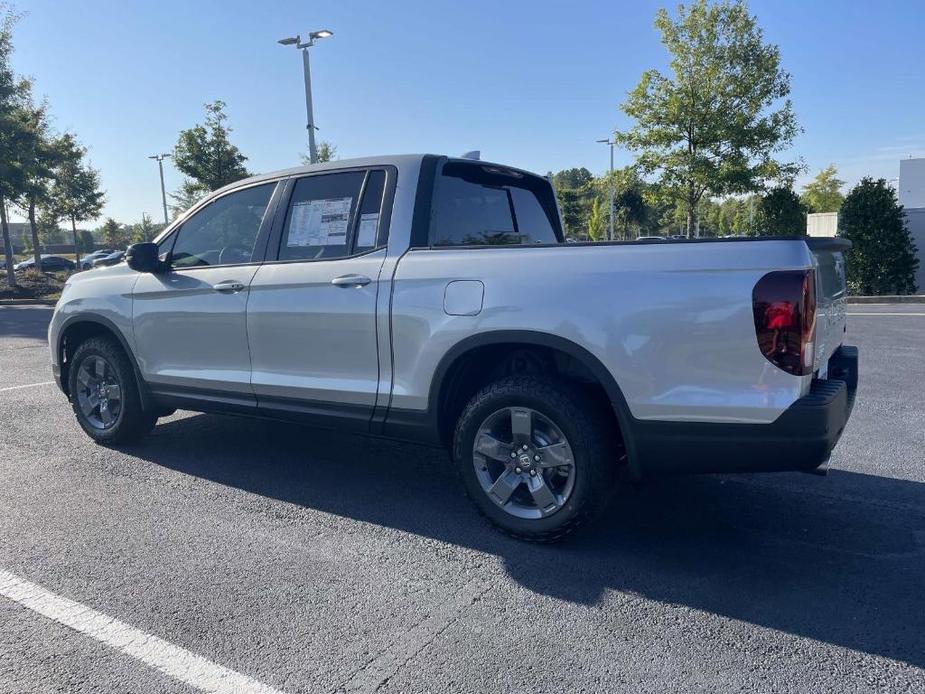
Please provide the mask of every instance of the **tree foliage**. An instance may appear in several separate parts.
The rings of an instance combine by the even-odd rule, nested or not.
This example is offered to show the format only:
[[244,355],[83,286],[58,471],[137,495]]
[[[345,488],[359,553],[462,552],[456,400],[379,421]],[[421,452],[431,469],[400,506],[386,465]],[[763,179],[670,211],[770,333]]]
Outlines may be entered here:
[[173,153],[174,165],[189,178],[184,184],[189,190],[195,188],[202,194],[213,191],[250,175],[245,166],[247,159],[236,146],[231,143],[229,136],[232,130],[227,124],[224,101],[217,100],[205,105],[206,117],[204,124],[198,124],[186,130],[181,131]]
[[758,232],[763,235],[783,236],[788,235],[806,235],[806,210],[799,196],[789,187],[776,187],[763,196],[760,202],[760,221],[758,227]]
[[799,130],[789,99],[790,77],[781,67],[778,47],[764,42],[763,33],[743,0],[713,4],[700,0],[690,5],[679,5],[676,18],[660,9],[655,24],[671,57],[669,76],[654,69],[644,72],[639,83],[621,107],[636,122],[631,129],[616,133],[617,140],[638,154],[637,164],[644,173],[658,173],[660,186],[685,208],[688,234],[694,231],[697,204],[705,194],[721,196],[759,190],[770,181],[791,179],[802,168],[799,163],[778,161],[774,155],[788,147]]
[[846,197],[839,213],[839,235],[852,241],[853,247],[846,253],[847,282],[852,293],[866,295],[895,294],[910,294],[916,291],[915,274],[918,263],[915,246],[905,223],[905,215],[893,189],[884,180],[865,177]]
[[845,182],[837,178],[837,169],[833,163],[820,171],[812,181],[804,186],[801,198],[803,203],[809,212],[815,213],[838,212],[845,199],[841,191]]
[[128,245],[129,239],[129,234],[124,225],[119,223],[111,217],[108,217],[98,232],[104,244],[109,247],[118,249],[123,248]]
[[48,214],[56,223],[60,218],[70,222],[77,263],[80,263],[80,247],[76,223],[97,218],[102,210],[105,199],[105,195],[101,188],[99,172],[86,161],[87,149],[79,144],[73,134],[65,133],[56,143],[58,162],[53,174],[54,178],[50,192]]
[[[336,159],[337,151],[337,147],[331,143],[326,141],[320,141],[316,147],[317,163],[327,163]],[[303,164],[308,165],[311,163],[310,156],[307,154],[302,154],[301,159]]]

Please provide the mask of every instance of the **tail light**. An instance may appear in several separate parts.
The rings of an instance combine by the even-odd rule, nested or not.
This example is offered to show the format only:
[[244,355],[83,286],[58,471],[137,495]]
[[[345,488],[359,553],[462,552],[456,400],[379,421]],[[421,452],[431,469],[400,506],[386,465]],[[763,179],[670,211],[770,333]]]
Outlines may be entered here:
[[776,271],[763,276],[754,287],[753,294],[754,322],[759,349],[769,361],[788,373],[802,376],[813,372],[815,317],[816,310],[814,270],[800,271]]

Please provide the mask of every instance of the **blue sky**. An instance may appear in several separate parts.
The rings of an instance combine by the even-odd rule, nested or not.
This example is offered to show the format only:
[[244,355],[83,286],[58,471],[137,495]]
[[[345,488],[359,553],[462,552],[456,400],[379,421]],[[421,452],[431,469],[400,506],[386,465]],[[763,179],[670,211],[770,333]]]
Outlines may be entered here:
[[[211,1],[19,0],[16,7],[27,14],[16,29],[15,69],[34,78],[38,94],[48,97],[56,128],[73,130],[88,147],[109,196],[105,212],[123,222],[136,222],[144,211],[159,219],[160,197],[156,165],[147,155],[172,149],[179,131],[203,119],[202,103],[219,98],[227,102],[234,141],[248,157],[250,170],[263,172],[295,165],[306,150],[301,65],[297,50],[276,45],[278,37],[328,27],[336,34],[312,50],[315,114],[321,137],[337,144],[339,157],[422,151],[453,154],[480,148],[484,157],[541,172],[582,165],[599,174],[607,167],[607,147],[593,142],[627,123],[618,106],[645,68],[665,66],[666,56],[652,23],[656,10],[666,2],[558,2],[499,0],[358,1]],[[752,1],[767,40],[780,45],[784,68],[792,74],[792,100],[804,132],[796,141],[791,155],[802,157],[812,173],[833,161],[850,185],[864,175],[896,178],[900,157],[925,155],[925,98],[922,51],[925,2]],[[181,176],[168,165],[166,173],[168,190],[178,187]],[[630,162],[630,156],[618,152],[618,165]]]

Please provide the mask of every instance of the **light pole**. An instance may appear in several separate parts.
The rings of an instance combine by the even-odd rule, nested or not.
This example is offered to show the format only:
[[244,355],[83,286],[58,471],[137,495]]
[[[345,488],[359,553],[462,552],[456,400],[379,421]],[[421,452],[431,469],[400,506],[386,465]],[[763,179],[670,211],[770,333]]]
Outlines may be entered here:
[[156,160],[158,162],[160,178],[160,182],[162,197],[163,212],[165,225],[169,223],[168,216],[164,181],[163,164],[163,160],[172,156],[170,153],[160,153],[162,154],[150,155],[148,158]]
[[608,174],[609,182],[609,227],[608,240],[614,240],[614,220],[613,216],[614,198],[613,165],[614,167],[614,141],[608,138],[597,140],[598,143],[608,144],[610,148],[610,166]]
[[315,132],[316,128],[314,124],[311,88],[309,49],[317,39],[328,38],[334,34],[330,30],[324,29],[309,33],[309,40],[303,43],[299,35],[281,39],[277,42],[282,45],[293,45],[302,50],[305,94],[307,117],[307,126],[309,141],[309,153],[310,163],[317,163],[317,151],[315,141]]

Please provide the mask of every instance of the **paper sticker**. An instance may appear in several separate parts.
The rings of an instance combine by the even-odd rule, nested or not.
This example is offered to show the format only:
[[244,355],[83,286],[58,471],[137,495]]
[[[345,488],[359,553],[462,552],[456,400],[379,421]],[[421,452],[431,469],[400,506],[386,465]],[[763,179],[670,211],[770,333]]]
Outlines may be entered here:
[[357,247],[372,247],[376,245],[376,234],[378,226],[379,217],[379,213],[368,213],[361,216],[358,233]]
[[294,204],[292,208],[287,247],[346,245],[346,238],[353,197],[340,198],[302,201]]

